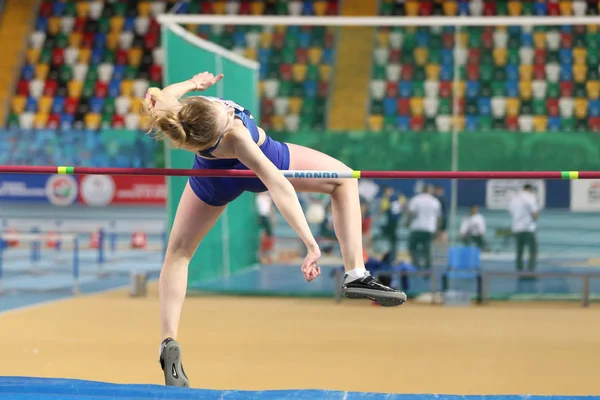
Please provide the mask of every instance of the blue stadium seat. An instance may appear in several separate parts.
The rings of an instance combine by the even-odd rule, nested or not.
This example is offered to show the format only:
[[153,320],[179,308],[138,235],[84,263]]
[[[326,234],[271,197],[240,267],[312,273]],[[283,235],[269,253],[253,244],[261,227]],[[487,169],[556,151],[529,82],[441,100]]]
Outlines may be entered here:
[[508,80],[518,81],[519,79],[519,66],[514,64],[509,64],[505,66],[506,78]]
[[299,33],[298,39],[298,43],[300,48],[307,48],[310,46],[311,40],[311,34],[312,33],[303,31]]
[[445,64],[441,66],[440,73],[440,80],[443,81],[451,81],[453,78],[453,67],[454,66]]
[[306,0],[303,2],[302,11],[302,15],[309,16],[313,16],[314,14],[313,8],[313,4],[312,0]]
[[386,116],[393,116],[397,114],[397,102],[395,98],[390,97],[386,97],[383,102],[384,114]]
[[37,102],[36,98],[30,96],[30,97],[27,98],[25,107],[25,111],[28,112],[36,112],[37,110]]
[[534,5],[534,14],[538,16],[543,16],[547,15],[547,6],[545,2],[535,2]]
[[468,131],[477,131],[478,129],[478,117],[473,115],[469,116],[468,114],[465,119],[465,130]]
[[479,92],[479,86],[480,86],[478,81],[467,81],[466,90],[466,94],[467,98],[474,98],[478,96]]
[[33,65],[29,64],[25,64],[22,69],[21,71],[22,79],[29,81],[33,79],[35,74],[35,69]]
[[105,48],[101,47],[99,48],[94,48],[92,51],[90,58],[90,63],[93,64],[100,64],[102,61],[104,57]]
[[399,116],[398,118],[397,116],[396,123],[397,129],[402,130],[406,130],[410,129],[410,117],[406,116]]
[[259,51],[258,56],[258,61],[261,65],[264,64],[268,64],[270,57],[270,49],[265,49],[261,48]]
[[429,42],[430,38],[429,31],[418,30],[416,34],[415,39],[417,47],[429,47]]
[[560,60],[561,64],[572,64],[573,62],[572,48],[564,48],[560,50],[559,55]]
[[114,66],[112,78],[114,80],[118,80],[120,81],[124,79],[126,70],[126,66],[122,65],[114,64]]
[[551,131],[560,131],[561,129],[561,118],[556,116],[554,117],[548,117],[548,130]]
[[591,117],[599,117],[600,115],[600,100],[589,100],[588,103],[588,115]]
[[318,82],[314,80],[309,80],[304,83],[304,95],[307,97],[311,98],[316,97],[318,89]]
[[113,76],[113,80],[110,81],[108,89],[108,96],[113,97],[117,97],[120,95],[121,91],[121,80],[119,79],[114,78],[114,74]]
[[36,31],[39,31],[46,32],[48,27],[48,19],[44,17],[41,16],[40,15],[36,21],[35,28]]
[[562,32],[569,33],[573,31],[573,26],[569,25],[561,25],[560,29],[561,31]]
[[133,32],[135,29],[135,24],[136,18],[134,17],[126,17],[124,23],[122,31],[125,32]]
[[516,80],[507,80],[505,83],[505,87],[506,97],[519,97],[519,82]]
[[62,16],[64,13],[66,7],[64,2],[62,2],[58,1],[53,4],[53,10],[52,12],[54,16]]
[[491,98],[487,97],[480,97],[478,100],[478,104],[479,114],[483,116],[491,116]]
[[412,81],[400,81],[398,85],[399,96],[402,97],[411,97],[412,95],[412,90],[413,86]]
[[566,63],[561,63],[560,72],[560,80],[563,81],[572,81],[573,77],[572,64]]
[[101,113],[104,105],[104,100],[105,99],[95,96],[90,99],[89,104],[90,108],[90,112],[95,113]]
[[63,112],[65,101],[66,100],[64,96],[58,96],[54,97],[52,106],[51,111],[53,113],[57,113],[55,114],[61,113]]
[[176,10],[176,14],[186,14],[189,12],[190,4],[189,2],[178,2],[177,5]]
[[334,50],[331,48],[325,48],[323,52],[322,63],[328,65],[333,64],[334,60]]
[[530,32],[522,32],[521,37],[521,47],[534,47],[534,45],[533,34]]
[[98,32],[95,37],[94,40],[94,48],[101,48],[106,47],[107,37],[105,33]]
[[453,49],[442,49],[441,52],[441,61],[442,67],[445,66],[453,66]]

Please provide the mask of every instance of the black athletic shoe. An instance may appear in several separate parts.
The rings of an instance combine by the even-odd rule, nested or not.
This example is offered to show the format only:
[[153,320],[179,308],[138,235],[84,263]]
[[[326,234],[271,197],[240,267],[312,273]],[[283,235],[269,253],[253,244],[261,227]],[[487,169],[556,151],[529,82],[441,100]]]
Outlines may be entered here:
[[161,343],[160,364],[164,373],[165,385],[170,386],[189,387],[189,381],[183,367],[181,359],[181,349],[179,343],[171,338],[167,338]]
[[406,295],[404,292],[395,290],[389,287],[384,285],[379,282],[367,272],[364,277],[347,283],[345,281],[347,275],[344,276],[344,281],[342,291],[347,298],[354,299],[370,299],[374,301],[378,304],[385,307],[397,306],[403,304],[406,300]]

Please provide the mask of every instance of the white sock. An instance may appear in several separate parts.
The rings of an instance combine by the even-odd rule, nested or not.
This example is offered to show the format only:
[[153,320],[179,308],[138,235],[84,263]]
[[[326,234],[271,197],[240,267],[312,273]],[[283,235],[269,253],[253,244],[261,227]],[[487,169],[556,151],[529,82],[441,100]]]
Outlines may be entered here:
[[346,283],[359,279],[365,276],[366,272],[366,268],[356,268],[347,272],[347,276],[345,280]]

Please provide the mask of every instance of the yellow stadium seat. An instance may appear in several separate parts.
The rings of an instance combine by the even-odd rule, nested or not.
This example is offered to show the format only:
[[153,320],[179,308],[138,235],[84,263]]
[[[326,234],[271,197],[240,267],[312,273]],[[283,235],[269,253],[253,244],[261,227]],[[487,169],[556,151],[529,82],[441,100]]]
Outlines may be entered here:
[[415,0],[408,0],[405,5],[405,12],[406,16],[418,16],[419,10],[419,1]]
[[378,132],[382,131],[383,127],[384,119],[382,115],[369,115],[368,120],[368,130],[374,132]]
[[534,36],[534,47],[537,49],[542,49],[546,48],[546,37],[545,32],[544,32],[539,31],[534,33],[533,38]]
[[451,117],[451,125],[452,127],[456,127],[457,130],[460,131],[464,130],[465,124],[465,120],[464,116],[462,116],[458,115],[460,116]]
[[275,31],[276,33],[285,34],[287,33],[287,26],[285,25],[276,25],[275,27]]
[[142,99],[136,97],[132,97],[134,98],[131,98],[130,107],[130,112],[133,113],[137,114],[141,112],[142,108]]
[[423,115],[424,107],[424,99],[420,97],[414,97],[410,98],[410,104],[411,114],[414,116],[421,116]]
[[519,72],[520,80],[523,81],[530,81],[532,80],[533,72],[533,65],[523,64],[519,66]]
[[143,2],[138,3],[138,14],[145,17],[150,16],[151,12],[151,3],[146,1],[141,1]]
[[313,6],[314,12],[316,16],[323,16],[326,14],[327,8],[327,2],[318,0],[314,2]]
[[426,79],[429,80],[437,81],[439,78],[441,67],[439,64],[428,64],[425,69],[426,75]]
[[593,81],[588,81],[586,84],[587,94],[590,99],[592,99],[596,100],[600,98],[600,81],[595,80]]
[[506,114],[509,116],[515,116],[519,115],[520,102],[520,98],[507,98],[506,103]]
[[318,64],[320,63],[322,58],[323,52],[322,48],[318,47],[310,47],[308,51],[308,59],[311,64]]
[[585,98],[575,98],[574,101],[574,106],[575,116],[580,119],[585,118],[587,117],[588,105],[588,100]]
[[54,35],[58,34],[61,28],[61,19],[58,17],[50,17],[48,20],[48,32],[53,35]]
[[251,13],[254,15],[263,15],[264,13],[264,11],[265,5],[263,1],[253,1],[251,4]]
[[78,17],[87,17],[89,12],[89,2],[85,1],[78,1],[80,2],[76,2],[76,13]]
[[387,48],[389,47],[389,32],[385,31],[380,31],[378,32],[377,33],[377,43],[378,47],[382,47]]
[[264,97],[265,89],[265,84],[264,80],[259,80],[259,98],[263,98]]
[[84,124],[87,129],[95,129],[99,128],[101,119],[101,115],[97,113],[87,113],[84,118]]
[[464,81],[459,81],[457,84],[457,86],[454,85],[454,81],[452,86],[453,88],[453,92],[459,97],[464,97],[466,89],[466,82]]
[[521,1],[514,1],[514,0],[508,2],[508,14],[511,16],[520,16],[522,12],[522,5]]
[[256,61],[257,59],[257,49],[253,48],[246,48],[244,51],[244,56],[249,59]]
[[299,97],[292,97],[290,98],[289,99],[289,108],[290,114],[299,114],[301,110],[303,102],[303,98]]
[[48,113],[39,112],[35,114],[34,125],[36,128],[41,129],[46,127],[48,121],[49,115]]
[[142,131],[147,131],[150,129],[152,122],[152,120],[150,116],[146,115],[141,115],[139,120],[139,124],[138,128]]
[[45,80],[48,74],[49,70],[49,65],[47,64],[37,64],[35,67],[35,78],[41,80]]
[[91,49],[89,48],[80,48],[80,50],[78,56],[78,61],[79,63],[88,64],[91,54]]
[[27,50],[27,61],[31,64],[35,64],[38,62],[40,55],[40,49],[30,48]]
[[461,47],[465,49],[469,47],[468,46],[469,34],[466,32],[461,32],[459,35],[459,39],[458,41]]
[[133,83],[135,83],[131,80],[123,80],[121,83],[121,95],[126,96],[132,97],[133,95]]
[[119,43],[120,34],[116,32],[112,32],[107,35],[107,48],[111,50],[115,50],[118,47]]
[[598,33],[599,29],[598,25],[586,25],[586,31],[589,33]]
[[226,1],[220,0],[218,0],[213,3],[213,11],[215,14],[222,15],[226,13]]
[[265,49],[267,48],[271,48],[272,44],[273,37],[271,32],[263,32],[260,37],[260,46]]
[[542,115],[538,115],[533,118],[534,131],[539,132],[544,132],[547,130],[548,120],[547,122],[547,117]]
[[25,108],[26,102],[27,100],[25,96],[21,96],[17,95],[12,98],[12,109],[13,113],[19,114],[23,112]]
[[49,114],[52,105],[53,99],[53,97],[49,96],[42,96],[39,98],[38,105],[38,112],[43,113]]
[[415,48],[413,53],[416,65],[421,66],[425,65],[427,63],[428,57],[428,49],[423,47],[419,47]]
[[292,72],[294,81],[299,82],[304,82],[306,78],[307,66],[304,64],[294,64],[292,68]]
[[520,97],[521,99],[530,100],[532,97],[533,93],[532,86],[532,82],[530,81],[520,81],[519,84]]
[[78,81],[72,80],[67,83],[67,89],[69,98],[70,97],[79,98],[81,95],[83,87],[83,81]]
[[69,37],[69,46],[75,48],[79,48],[81,44],[82,38],[82,34],[78,32],[72,32]]
[[320,80],[325,82],[329,82],[331,78],[332,68],[330,65],[320,65],[319,68],[319,76]]
[[131,48],[128,53],[128,59],[129,65],[131,65],[137,67],[140,65],[143,54],[143,50],[140,48]]
[[443,9],[444,15],[449,16],[456,16],[458,7],[456,2],[454,1],[444,1],[442,5]]
[[570,0],[568,1],[562,1],[559,3],[560,13],[561,15],[566,16],[572,15],[572,3]]
[[272,124],[274,130],[279,131],[283,131],[285,128],[285,117],[280,115],[273,115],[271,120]]
[[573,66],[573,77],[574,81],[578,83],[582,83],[586,81],[587,69],[587,65],[577,64]]
[[505,66],[507,62],[507,49],[501,48],[496,48],[493,50],[493,54],[494,64],[497,66]]
[[572,52],[573,56],[574,64],[586,64],[587,48],[578,47],[574,48]]
[[110,20],[109,22],[110,26],[110,31],[113,32],[117,33],[121,33],[122,30],[124,25],[124,21],[123,17],[117,16],[113,16]]

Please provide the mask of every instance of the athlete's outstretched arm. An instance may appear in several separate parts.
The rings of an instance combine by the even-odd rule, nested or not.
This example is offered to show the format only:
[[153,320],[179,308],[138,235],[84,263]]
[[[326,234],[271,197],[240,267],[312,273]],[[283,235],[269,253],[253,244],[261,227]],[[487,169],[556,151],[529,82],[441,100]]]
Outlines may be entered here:
[[319,247],[311,231],[293,186],[264,154],[252,139],[245,128],[228,133],[234,137],[234,152],[236,157],[259,177],[269,191],[274,202],[286,220],[299,236],[306,246],[307,250],[307,256],[301,270],[309,282],[318,276],[320,272],[317,262],[320,257]]
[[216,76],[208,72],[202,72],[185,81],[169,85],[163,89],[163,93],[178,99],[190,92],[195,91],[204,91],[218,82],[223,78],[223,74],[216,75]]

